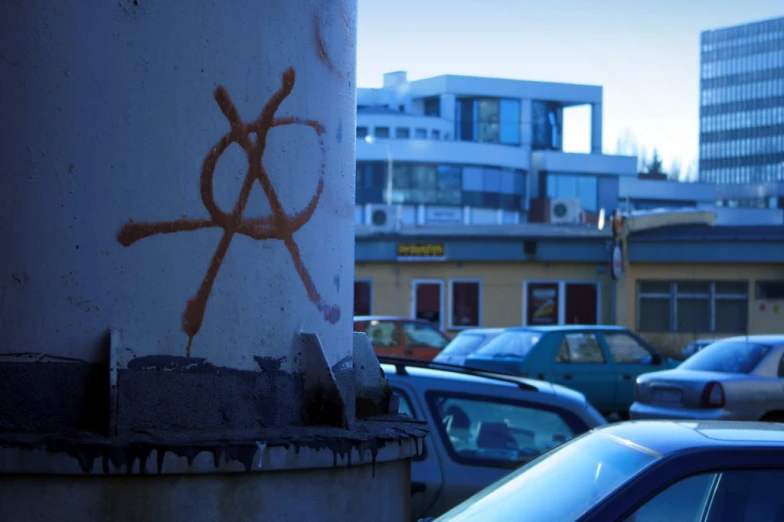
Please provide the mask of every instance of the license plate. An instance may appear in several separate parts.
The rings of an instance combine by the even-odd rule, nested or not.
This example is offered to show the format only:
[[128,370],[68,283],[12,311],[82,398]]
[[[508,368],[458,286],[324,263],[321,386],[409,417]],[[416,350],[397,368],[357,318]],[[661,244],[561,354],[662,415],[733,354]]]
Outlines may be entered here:
[[654,389],[652,392],[652,397],[654,401],[659,402],[680,403],[682,399],[682,393],[680,390],[664,389]]

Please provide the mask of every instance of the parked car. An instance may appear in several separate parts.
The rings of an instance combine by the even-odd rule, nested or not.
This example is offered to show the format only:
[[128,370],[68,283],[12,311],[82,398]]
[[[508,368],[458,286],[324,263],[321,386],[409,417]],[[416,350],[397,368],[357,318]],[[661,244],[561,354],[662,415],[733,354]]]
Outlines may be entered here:
[[784,422],[784,335],[760,335],[727,338],[711,344],[682,363],[675,369],[650,373],[637,377],[635,400],[630,409],[630,417],[636,419],[676,418],[681,419],[705,419],[760,420]]
[[374,352],[379,355],[386,355],[410,357],[428,360],[432,360],[450,341],[449,337],[430,322],[425,320],[391,316],[355,316],[354,321],[354,332],[366,332],[374,348]]
[[628,410],[634,399],[634,385],[636,377],[643,373],[675,367],[679,363],[664,357],[647,342],[626,328],[615,326],[577,325],[535,326],[509,328],[467,358],[465,365],[486,370],[529,377],[564,385],[582,392],[595,407],[606,416],[615,413],[623,417],[628,416]]
[[528,522],[681,522],[778,522],[784,520],[784,497],[781,493],[781,485],[784,480],[784,426],[758,423],[640,421],[619,423],[596,429],[557,448],[492,485],[439,518],[437,522],[485,521],[490,522],[521,520]]
[[432,433],[424,440],[422,453],[412,460],[411,474],[412,486],[411,508],[413,519],[441,514],[528,461],[574,437],[607,422],[588,402],[583,395],[567,388],[540,381],[500,375],[426,361],[379,356],[382,367],[394,391],[400,398],[399,411],[427,423]]
[[681,358],[684,360],[688,358],[712,343],[716,341],[716,339],[699,339],[691,342],[682,350],[681,354]]
[[458,365],[463,365],[467,356],[473,353],[479,348],[498,335],[505,329],[502,328],[471,328],[460,331],[436,356],[433,360],[439,362]]

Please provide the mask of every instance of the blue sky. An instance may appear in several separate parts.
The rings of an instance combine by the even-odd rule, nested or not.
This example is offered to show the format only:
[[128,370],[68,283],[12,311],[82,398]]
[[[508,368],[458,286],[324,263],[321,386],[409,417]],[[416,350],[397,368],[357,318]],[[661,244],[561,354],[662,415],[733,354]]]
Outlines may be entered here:
[[[580,0],[535,1],[529,0],[359,0],[358,53],[358,86],[379,87],[383,72],[408,70],[409,80],[443,74],[456,74],[604,85],[604,151],[614,153],[619,135],[631,130],[638,142],[648,150],[657,147],[666,165],[677,159],[685,169],[697,158],[698,138],[699,34],[703,30],[784,15],[784,0],[650,0],[646,1],[606,0],[595,2]],[[565,132],[565,148],[576,151],[587,151],[589,139],[589,109],[577,108],[568,113]]]

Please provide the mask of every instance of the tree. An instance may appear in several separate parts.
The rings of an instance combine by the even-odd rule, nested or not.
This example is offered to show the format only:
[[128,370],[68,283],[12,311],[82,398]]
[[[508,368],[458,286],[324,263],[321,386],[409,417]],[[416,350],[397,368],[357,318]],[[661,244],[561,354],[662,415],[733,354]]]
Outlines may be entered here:
[[646,172],[650,174],[664,174],[663,169],[663,165],[658,153],[657,149],[654,148],[652,157],[650,161],[646,167]]
[[681,181],[683,180],[681,163],[678,159],[674,159],[670,164],[670,166],[668,170],[667,175],[670,180],[677,181]]

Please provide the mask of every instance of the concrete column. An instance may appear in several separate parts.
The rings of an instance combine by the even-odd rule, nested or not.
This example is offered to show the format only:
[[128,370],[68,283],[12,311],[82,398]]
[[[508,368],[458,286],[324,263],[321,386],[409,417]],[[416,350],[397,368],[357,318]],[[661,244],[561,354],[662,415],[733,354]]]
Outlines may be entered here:
[[[377,455],[394,438],[390,461],[405,459],[415,450],[416,429],[402,438],[374,425],[363,428],[363,447],[354,446],[356,424],[389,411],[390,393],[365,338],[353,336],[356,0],[263,0],[253,3],[123,0],[111,3],[67,0],[30,4],[16,2],[0,5],[3,93],[0,121],[0,241],[0,379],[7,393],[0,411],[1,445],[22,448],[34,437],[37,458],[10,456],[11,449],[0,450],[0,495],[4,516],[21,515],[5,473],[72,472],[48,459],[78,462],[82,471],[143,473],[153,457],[162,473],[218,473],[221,457],[245,470],[264,470],[268,451],[292,440],[317,440],[320,426],[336,428],[304,458],[281,452],[275,468],[318,467],[319,451],[333,451],[336,464]],[[287,498],[281,498],[257,519],[285,518]],[[216,460],[212,471],[195,470],[193,458],[206,451]],[[208,503],[223,491],[218,483],[193,489]],[[194,512],[189,520],[218,520],[208,512]],[[175,520],[161,510],[144,520]],[[66,432],[73,447],[52,442]],[[53,496],[76,494],[54,487]],[[366,372],[353,368],[359,357]],[[75,519],[64,513],[51,519]],[[111,510],[126,509],[119,500]]]
[[602,154],[603,126],[602,103],[596,103],[591,105],[591,154]]

